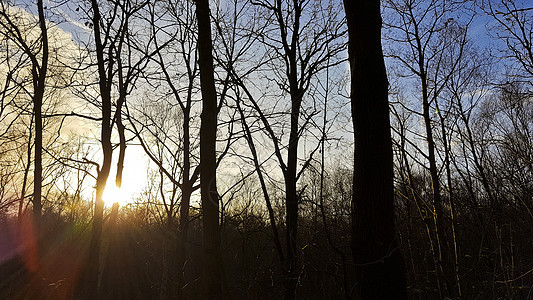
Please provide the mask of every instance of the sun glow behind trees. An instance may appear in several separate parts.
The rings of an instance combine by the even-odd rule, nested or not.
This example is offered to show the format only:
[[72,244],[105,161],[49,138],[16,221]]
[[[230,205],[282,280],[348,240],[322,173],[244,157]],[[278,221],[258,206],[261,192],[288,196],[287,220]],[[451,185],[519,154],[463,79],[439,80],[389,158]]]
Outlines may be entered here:
[[131,145],[127,148],[125,159],[122,184],[119,189],[116,185],[115,179],[116,171],[116,154],[113,161],[113,166],[111,169],[110,175],[107,181],[103,197],[106,207],[111,207],[115,201],[119,203],[120,207],[124,207],[130,204],[133,204],[139,201],[139,196],[146,187],[147,177],[150,170],[148,160],[139,146]]
[[[209,43],[198,41],[198,30],[194,1],[97,0],[56,2],[46,0],[51,50],[43,110],[45,125],[44,136],[43,215],[47,220],[46,231],[66,236],[52,224],[65,224],[78,250],[94,227],[93,263],[88,263],[87,290],[116,291],[127,290],[131,295],[110,294],[109,299],[136,298],[142,293],[134,288],[136,272],[127,272],[125,266],[152,268],[139,277],[140,284],[149,284],[144,299],[202,298],[202,260],[198,260],[199,248],[220,237],[224,278],[211,280],[217,285],[222,281],[234,298],[260,298],[265,295],[264,282],[271,282],[272,297],[334,299],[351,298],[350,266],[367,267],[366,261],[349,256],[350,212],[363,211],[360,205],[349,206],[352,195],[353,131],[365,134],[372,130],[349,126],[348,79],[347,61],[340,0],[265,1],[210,1],[214,60],[215,84],[218,120],[201,123],[202,98],[198,66],[199,48]],[[520,45],[505,26],[530,24],[524,10],[494,8],[493,16],[501,17],[501,24],[475,10],[448,6],[472,2],[381,0],[388,5],[383,16],[388,59],[395,166],[395,218],[400,231],[398,247],[406,255],[410,282],[409,292],[416,298],[478,298],[516,298],[531,268],[530,249],[520,246],[532,229],[521,219],[531,219],[531,152],[531,76],[526,74],[532,64],[520,65],[527,51],[501,52],[501,47]],[[31,112],[31,74],[29,64],[0,22],[0,101],[0,146],[0,216],[31,217],[32,202],[38,203],[32,191],[34,150],[35,114]],[[202,246],[198,238],[207,231],[200,222],[209,218],[200,199],[200,165],[216,166],[217,208],[220,226]],[[31,13],[36,1],[4,0],[19,14],[25,38],[39,46],[37,19]],[[206,161],[199,152],[200,124],[217,124],[214,162]],[[77,277],[65,273],[57,283],[47,276],[46,289],[75,289],[62,279]],[[422,42],[421,60],[411,56],[416,34],[410,20],[416,23]],[[471,26],[496,45],[492,56]],[[106,216],[115,202],[121,206],[120,221]],[[96,54],[95,35],[105,33],[104,51]],[[117,252],[121,259],[131,253],[131,262],[113,266]],[[366,260],[382,262],[391,255],[372,251],[377,257]],[[127,283],[108,280],[117,274],[128,274]],[[365,158],[373,171],[384,160]],[[447,282],[457,282],[457,292],[444,290]],[[92,18],[95,10],[101,9],[101,23]],[[122,165],[124,169],[120,187],[115,184]],[[13,286],[0,281],[0,298],[5,299],[2,288]],[[359,229],[368,224],[391,225],[381,222],[360,222]],[[424,106],[420,100],[424,89],[429,96]],[[129,251],[111,246],[117,240]],[[362,213],[354,220],[363,220],[372,214]],[[435,6],[437,17],[424,11]],[[359,166],[363,179],[372,177]],[[359,184],[366,187],[381,187],[381,184]],[[97,72],[97,62],[108,72]],[[126,149],[124,164],[118,161]],[[402,18],[406,10],[414,17]],[[472,280],[469,270],[478,270]],[[294,77],[304,83],[295,86]],[[512,83],[518,77],[527,82]],[[502,82],[503,88],[488,82]],[[431,207],[439,203],[439,213]],[[358,143],[358,148],[372,143]]]
[[109,179],[105,189],[103,197],[104,202],[107,207],[111,207],[113,203],[118,203],[121,207],[131,203],[132,199],[129,194],[129,190],[123,189],[116,186],[113,182],[109,182]]
[[[99,124],[93,120],[79,116],[97,117],[100,112],[78,96],[84,92],[89,99],[97,99],[98,93],[91,84],[97,79],[91,74],[95,70],[90,68],[74,71],[80,60],[87,59],[91,54],[87,53],[83,43],[88,41],[85,36],[80,36],[80,31],[88,30],[69,18],[62,12],[58,15],[51,14],[47,23],[50,46],[49,72],[46,79],[51,88],[46,91],[43,107],[45,118],[45,139],[53,141],[55,146],[45,144],[46,152],[43,157],[51,167],[54,161],[71,166],[77,165],[78,171],[83,169],[91,176],[97,176],[96,165],[101,167],[102,159],[100,150],[94,146],[99,134]],[[14,68],[14,63],[20,56],[16,43],[9,39],[3,39],[0,48],[0,86],[5,89],[0,95],[2,99],[2,110],[0,114],[0,121],[4,124],[14,123],[16,118],[27,120],[27,114],[23,108],[29,100],[32,90],[27,81],[31,74],[30,65],[19,63],[18,68]],[[127,173],[123,175],[122,189],[116,188],[115,180],[118,149],[113,156],[113,164],[104,195],[107,206],[111,207],[112,203],[118,201],[121,206],[133,203],[146,186],[148,165],[141,148],[128,144],[128,149],[125,159],[125,169]],[[29,1],[27,6],[17,7],[8,2],[2,8],[16,20],[16,25],[23,30],[22,34],[28,41],[38,41],[39,29],[35,24],[37,16],[31,13],[33,7]],[[95,201],[94,182],[88,179],[82,182],[75,175],[63,172],[65,185],[61,185],[65,193],[76,194],[76,185],[82,185],[81,197],[89,201]],[[17,87],[22,87],[23,92],[8,94],[7,92]],[[118,144],[118,136],[112,135],[112,145]],[[32,156],[26,162],[21,160],[21,164],[31,165]],[[15,109],[4,103],[12,103],[20,109]],[[54,7],[53,12],[58,13],[61,7]],[[8,191],[16,197],[18,191]],[[7,78],[16,83],[6,84]],[[53,186],[45,180],[44,184],[49,187]],[[2,133],[6,132],[7,128],[2,127]],[[47,171],[48,176],[52,179],[51,172]],[[16,179],[22,182],[22,177]],[[30,183],[26,189],[31,189]],[[26,130],[32,130],[27,126]]]

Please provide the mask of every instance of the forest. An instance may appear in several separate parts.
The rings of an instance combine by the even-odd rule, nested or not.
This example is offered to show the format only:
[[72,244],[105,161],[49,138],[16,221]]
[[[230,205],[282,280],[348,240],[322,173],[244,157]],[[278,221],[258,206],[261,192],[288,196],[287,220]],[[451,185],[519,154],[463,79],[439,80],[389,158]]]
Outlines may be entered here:
[[0,0],[0,299],[531,299],[533,292],[533,1],[521,0]]

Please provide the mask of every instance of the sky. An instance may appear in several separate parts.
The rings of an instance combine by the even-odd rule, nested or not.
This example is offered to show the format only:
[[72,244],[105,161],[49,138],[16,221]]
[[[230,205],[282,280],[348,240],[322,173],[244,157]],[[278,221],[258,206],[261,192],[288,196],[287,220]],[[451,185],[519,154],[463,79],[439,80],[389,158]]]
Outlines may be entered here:
[[[127,149],[125,158],[123,178],[122,198],[130,199],[141,193],[146,186],[149,161],[140,146],[136,145],[130,145]],[[78,40],[82,41],[87,40],[91,33],[90,28],[84,25],[83,21],[80,16],[67,14],[66,11],[73,11],[72,7],[67,10],[63,5],[69,5],[68,1],[61,6],[53,8],[53,11],[65,19],[59,26],[69,40],[72,40],[73,36]],[[476,16],[473,23],[470,28],[470,36],[476,39],[478,46],[482,48],[489,47],[495,43],[489,36],[487,32],[487,25],[492,21],[487,17],[480,14]],[[115,151],[111,172],[108,182],[108,189],[114,185],[114,180],[116,172],[116,159],[119,151]],[[35,10],[35,5],[33,1],[23,0],[15,3],[28,4],[30,11]],[[102,159],[96,159],[101,156],[99,148],[95,146],[95,159],[99,161]],[[86,191],[88,197],[92,197],[94,193],[94,188],[88,188]],[[45,0],[45,5],[53,6],[52,2]],[[119,197],[117,196],[107,196],[110,197]],[[94,136],[99,136],[95,133]]]
[[[117,192],[115,187],[116,165],[118,150],[114,151],[113,156],[113,163],[106,190],[107,198],[115,198],[120,197],[119,203],[123,205],[130,201],[140,194],[146,186],[149,161],[141,146],[132,144],[127,147],[124,165],[123,180],[120,195]],[[79,48],[73,40],[73,33],[77,39],[89,34],[89,28],[67,16],[61,9],[61,7],[55,7],[54,12],[68,18],[66,22],[61,23],[58,27],[49,27],[54,29],[49,32],[50,40],[52,47],[59,47],[60,51],[74,52]],[[100,163],[102,159],[101,149],[99,143],[93,141],[98,141],[99,131],[96,124],[83,119],[69,117],[63,125],[61,132],[65,139],[69,139],[68,135],[73,133],[84,135],[93,140],[91,147],[93,150],[90,159]],[[83,108],[85,105],[73,95],[64,100],[64,111],[70,110],[82,113],[87,110]],[[90,200],[94,198],[96,181],[93,178],[87,177],[83,194],[86,199]],[[27,3],[30,12],[35,9],[35,4],[30,1],[17,1],[15,3],[22,7]],[[4,71],[0,76],[0,82],[5,81]],[[6,68],[5,64],[0,63],[0,71]],[[91,168],[91,173],[96,177],[96,172],[95,168]],[[106,199],[106,205],[111,206],[111,199]],[[50,5],[50,1],[45,1],[45,5]]]

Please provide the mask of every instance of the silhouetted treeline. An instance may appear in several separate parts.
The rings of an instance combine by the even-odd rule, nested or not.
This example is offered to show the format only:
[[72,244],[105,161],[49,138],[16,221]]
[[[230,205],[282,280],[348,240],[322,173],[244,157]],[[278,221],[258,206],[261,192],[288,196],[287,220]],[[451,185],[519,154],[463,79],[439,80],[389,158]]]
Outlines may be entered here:
[[[527,299],[533,297],[533,6],[523,0],[488,0],[472,1],[404,0],[180,1],[163,0],[0,1],[0,299],[318,299],[401,298],[420,299]],[[127,193],[132,173],[147,178],[131,200],[105,194],[113,185]]]

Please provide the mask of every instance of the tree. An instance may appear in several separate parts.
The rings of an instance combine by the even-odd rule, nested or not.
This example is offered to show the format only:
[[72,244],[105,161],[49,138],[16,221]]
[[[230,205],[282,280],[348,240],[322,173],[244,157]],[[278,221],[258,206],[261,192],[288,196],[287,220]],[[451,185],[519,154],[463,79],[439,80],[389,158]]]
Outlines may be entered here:
[[[298,242],[298,230],[299,208],[303,191],[299,185],[299,180],[320,148],[316,116],[319,115],[318,103],[323,100],[318,83],[327,69],[335,67],[343,61],[340,56],[346,45],[340,40],[346,31],[339,17],[339,9],[334,1],[314,4],[310,1],[296,1],[252,1],[250,26],[242,29],[238,41],[245,40],[248,45],[241,48],[262,53],[253,58],[256,62],[247,69],[243,70],[238,66],[230,65],[232,79],[244,93],[241,99],[261,121],[255,125],[261,130],[244,127],[247,142],[253,158],[256,173],[264,172],[258,177],[266,177],[265,171],[260,166],[265,162],[259,162],[259,154],[253,141],[261,132],[274,150],[274,154],[267,159],[274,158],[283,177],[281,183],[285,196],[285,254],[281,248],[273,215],[269,213],[277,251],[282,266],[284,294],[285,299],[296,299],[299,278],[303,275],[303,263]],[[261,88],[257,86],[256,76],[270,78],[277,88],[272,88],[270,83]],[[302,145],[307,134],[313,141],[309,152],[302,154]],[[268,191],[263,187],[263,194],[267,207],[270,206]],[[247,122],[244,112],[241,111],[242,122]],[[257,17],[264,22],[256,24]],[[283,131],[288,126],[288,133]]]
[[[423,136],[428,146],[418,148],[424,160],[420,166],[429,172],[430,183],[432,224],[429,231],[430,241],[436,273],[436,282],[440,297],[456,297],[460,295],[460,290],[450,238],[448,230],[447,213],[443,195],[443,186],[439,162],[444,161],[444,168],[447,164],[448,140],[441,128],[443,147],[440,152],[437,136],[439,132],[435,124],[436,117],[442,125],[444,114],[439,113],[439,101],[442,101],[442,93],[451,77],[457,71],[459,62],[462,58],[468,30],[473,18],[469,6],[462,2],[432,1],[422,2],[398,0],[400,1],[387,1],[387,8],[391,11],[387,24],[388,32],[387,39],[390,43],[388,49],[388,56],[398,63],[399,70],[398,75],[410,78],[403,81],[405,93],[421,101],[421,111],[417,112],[410,107],[405,106],[421,119],[424,125]],[[415,86],[414,90],[406,87],[405,83],[412,79]],[[452,51],[456,55],[449,55]]]
[[[89,250],[87,277],[87,290],[86,299],[96,299],[98,295],[98,272],[100,268],[100,259],[99,261],[101,239],[103,223],[103,216],[104,202],[102,198],[110,171],[113,151],[111,140],[112,103],[111,94],[113,78],[107,74],[111,74],[114,61],[112,52],[114,48],[109,51],[110,56],[108,61],[105,58],[106,51],[105,46],[110,41],[103,41],[101,34],[102,19],[98,2],[95,0],[91,0],[91,7],[93,12],[92,21],[96,49],[98,76],[98,83],[101,102],[101,143],[103,155],[103,164],[97,168],[96,196],[94,204],[94,215],[91,240]],[[104,38],[109,38],[106,34]]]
[[217,164],[216,153],[217,117],[218,111],[214,77],[213,54],[213,45],[211,35],[210,9],[208,0],[197,0],[196,5],[196,14],[198,25],[198,58],[203,109],[202,109],[200,135],[200,182],[203,228],[203,276],[207,299],[214,299],[222,297],[222,276],[220,246],[219,215],[219,205],[220,201],[216,184],[216,168]]
[[517,0],[487,0],[481,1],[482,7],[487,15],[489,15],[495,22],[490,28],[490,35],[506,44],[497,55],[501,58],[507,59],[507,63],[510,68],[510,74],[506,74],[514,77],[514,81],[520,82],[526,84],[530,90],[533,89],[533,36],[533,23],[532,19],[533,11],[533,7],[529,6],[524,2]]
[[[152,44],[154,55],[145,71],[146,85],[154,88],[144,92],[151,95],[149,100],[139,103],[138,107],[132,106],[130,119],[134,132],[150,159],[157,165],[161,178],[161,196],[166,214],[169,233],[175,230],[176,220],[178,224],[178,241],[171,240],[169,255],[177,257],[177,265],[171,266],[172,272],[168,274],[163,272],[163,286],[161,293],[163,299],[173,294],[170,286],[178,284],[175,295],[180,299],[184,288],[187,284],[184,280],[184,270],[187,257],[188,234],[190,221],[189,214],[191,196],[199,187],[198,142],[196,124],[199,114],[196,105],[200,102],[194,98],[199,92],[196,32],[196,21],[193,3],[188,2],[161,1],[149,7],[148,21],[151,25]],[[166,193],[166,186],[170,186],[171,193]],[[178,280],[172,280],[173,273]]]
[[42,162],[43,140],[43,123],[42,110],[48,66],[49,53],[47,21],[44,14],[44,6],[42,0],[37,0],[38,21],[40,32],[38,41],[34,42],[26,40],[24,29],[21,29],[12,16],[8,7],[9,4],[2,2],[1,6],[0,15],[4,35],[12,40],[18,46],[31,62],[31,72],[33,112],[35,131],[34,146],[33,199],[33,219],[36,232],[40,233],[42,208]]
[[85,290],[81,292],[83,297],[91,299],[97,298],[100,288],[100,249],[102,233],[104,204],[103,197],[104,192],[110,172],[114,147],[112,141],[113,128],[116,123],[119,136],[119,152],[116,183],[120,188],[122,173],[122,165],[124,158],[126,142],[122,120],[122,110],[139,74],[148,58],[144,55],[134,61],[131,44],[131,31],[134,23],[132,20],[135,16],[147,3],[146,1],[109,1],[105,3],[96,0],[92,0],[87,8],[82,8],[82,2],[77,9],[86,9],[86,17],[91,20],[87,23],[94,33],[94,53],[96,57],[95,66],[90,64],[89,69],[96,66],[97,97],[88,93],[84,94],[86,87],[82,79],[80,96],[84,97],[100,111],[101,117],[95,117],[81,114],[77,115],[98,122],[100,127],[100,143],[103,157],[101,165],[95,162],[91,162],[97,167],[96,191],[92,229],[92,234],[88,252],[86,275]]
[[396,232],[394,216],[393,163],[388,104],[388,83],[381,46],[381,30],[380,1],[348,1],[344,0],[349,36],[349,56],[351,75],[351,102],[355,147],[352,211],[352,248],[356,270],[358,295],[363,299],[407,299],[403,258],[396,240]]

